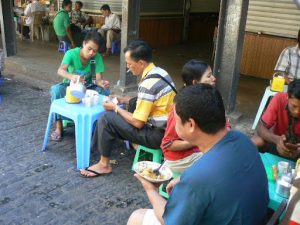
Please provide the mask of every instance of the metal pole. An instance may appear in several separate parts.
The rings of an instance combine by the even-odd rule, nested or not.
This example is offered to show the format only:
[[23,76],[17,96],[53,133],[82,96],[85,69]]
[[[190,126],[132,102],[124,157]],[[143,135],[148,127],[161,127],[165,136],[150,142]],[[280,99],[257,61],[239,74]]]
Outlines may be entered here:
[[140,0],[122,0],[122,17],[121,38],[121,42],[120,65],[120,82],[116,87],[115,85],[115,89],[119,89],[123,92],[133,91],[137,89],[137,83],[136,78],[131,72],[127,72],[127,69],[123,49],[127,46],[129,42],[138,38],[139,34],[139,25],[140,19],[139,21],[140,11]]
[[191,0],[184,0],[183,13],[184,18],[183,29],[183,33],[182,40],[183,42],[187,42],[188,40],[189,24],[190,13],[191,7]]
[[5,36],[4,22],[3,13],[2,4],[2,0],[0,0],[0,25],[1,30],[2,46],[5,57],[7,57],[6,47]]
[[3,1],[1,0],[0,8],[0,12],[2,16],[0,16],[2,40],[4,52],[5,52],[5,56],[11,56],[16,54],[16,36],[15,27],[13,19],[13,1],[11,0],[7,1]]
[[223,97],[226,111],[229,113],[233,112],[235,109],[237,91],[240,74],[240,65],[242,54],[244,37],[249,1],[250,0],[221,0],[220,7],[219,20],[218,33],[214,66],[214,73],[217,77],[218,81],[217,85]]

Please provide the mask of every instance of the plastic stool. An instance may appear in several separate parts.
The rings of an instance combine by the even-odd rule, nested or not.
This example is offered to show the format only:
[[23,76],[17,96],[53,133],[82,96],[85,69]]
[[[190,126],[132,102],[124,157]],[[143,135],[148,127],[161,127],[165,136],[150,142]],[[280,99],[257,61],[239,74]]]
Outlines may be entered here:
[[[252,130],[255,130],[259,120],[260,120],[262,114],[270,97],[274,96],[275,95],[280,92],[278,92],[272,91],[269,85],[265,90],[264,94],[259,106],[254,122],[252,126]],[[287,85],[285,85],[284,88],[284,92],[287,92]]]
[[[165,183],[164,183],[160,185],[159,190],[159,194],[165,198],[168,199],[169,197],[168,193],[165,191],[166,185]],[[181,175],[180,173],[173,172],[173,174],[172,178],[174,179]]]
[[113,41],[112,44],[111,53],[113,54],[120,53],[121,43],[120,41]]
[[0,73],[0,86],[3,85],[4,85],[5,81],[5,80],[1,75]]
[[66,51],[70,49],[70,44],[68,42],[64,41],[60,41],[59,43],[58,52],[62,52],[65,53]]
[[141,155],[141,151],[148,152],[146,153],[152,154],[153,158],[152,156],[152,161],[154,162],[161,163],[162,159],[162,150],[160,149],[153,149],[140,145],[139,145],[136,151],[136,152],[133,164],[132,166],[132,170],[134,171],[134,167],[135,165],[139,160],[142,154]]
[[74,122],[70,120],[62,120],[63,128],[67,128],[66,127],[74,125]]

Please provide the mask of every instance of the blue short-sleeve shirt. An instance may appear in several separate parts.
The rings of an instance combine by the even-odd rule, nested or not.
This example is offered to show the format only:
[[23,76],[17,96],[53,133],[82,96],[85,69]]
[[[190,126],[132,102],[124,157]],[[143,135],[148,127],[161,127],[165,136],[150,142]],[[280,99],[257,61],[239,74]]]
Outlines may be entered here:
[[174,188],[167,203],[163,217],[164,221],[166,225],[218,225],[225,224],[250,225],[261,224],[265,219],[269,200],[267,179],[263,164],[256,147],[252,143],[244,134],[236,131],[231,131],[200,159],[184,172],[179,183]]

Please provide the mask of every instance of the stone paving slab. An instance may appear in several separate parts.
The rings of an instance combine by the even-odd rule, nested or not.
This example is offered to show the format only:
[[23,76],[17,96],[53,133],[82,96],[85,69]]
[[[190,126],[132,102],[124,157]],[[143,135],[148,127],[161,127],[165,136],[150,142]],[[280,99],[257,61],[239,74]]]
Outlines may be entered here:
[[[84,224],[91,225],[95,224],[112,225],[125,224],[131,212],[140,207],[151,207],[143,189],[134,177],[131,170],[134,154],[132,150],[127,151],[122,144],[113,152],[113,158],[119,162],[118,166],[113,166],[113,174],[92,179],[82,178],[76,168],[76,160],[74,127],[67,127],[63,141],[58,143],[49,142],[48,150],[42,153],[41,149],[50,105],[50,96],[48,92],[27,86],[23,83],[10,80],[0,87],[0,94],[2,98],[0,105],[0,224],[11,225],[58,225],[62,224],[73,225]],[[91,163],[95,163],[99,157],[99,152],[91,152]]]

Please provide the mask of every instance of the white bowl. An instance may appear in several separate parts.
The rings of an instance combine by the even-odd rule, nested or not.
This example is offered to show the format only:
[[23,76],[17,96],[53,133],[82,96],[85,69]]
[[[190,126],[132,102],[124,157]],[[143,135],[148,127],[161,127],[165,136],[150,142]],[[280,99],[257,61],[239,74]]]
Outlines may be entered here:
[[171,179],[173,175],[171,169],[165,166],[162,166],[160,169],[160,173],[162,177],[158,178],[153,178],[146,176],[142,173],[145,169],[149,169],[153,170],[159,167],[161,164],[155,162],[147,161],[139,161],[141,162],[137,162],[134,167],[135,172],[147,180],[153,183],[159,183],[167,181]]

